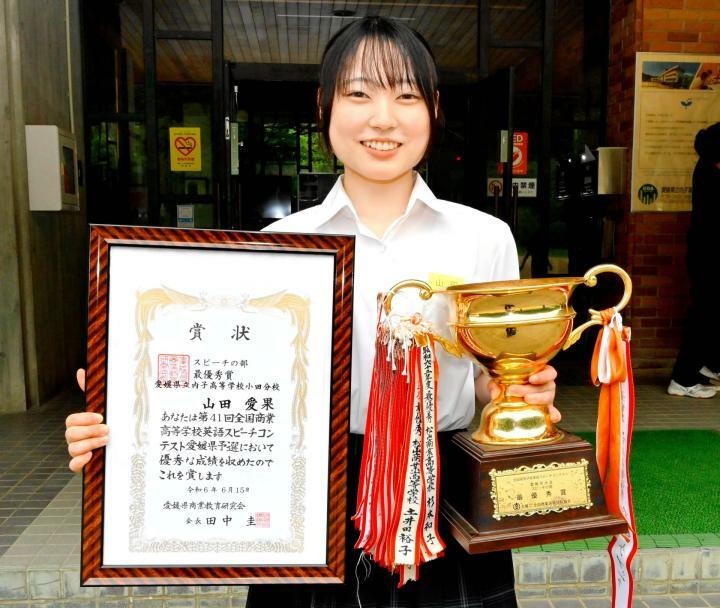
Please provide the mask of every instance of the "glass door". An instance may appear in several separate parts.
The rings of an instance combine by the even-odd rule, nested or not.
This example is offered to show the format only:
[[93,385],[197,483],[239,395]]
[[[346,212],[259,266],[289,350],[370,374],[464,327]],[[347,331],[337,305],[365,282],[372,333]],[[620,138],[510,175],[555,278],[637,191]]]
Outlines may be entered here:
[[[320,203],[332,187],[342,167],[335,157],[324,148],[315,118],[314,104],[316,85],[312,82],[275,82],[264,80],[247,79],[242,66],[228,64],[227,127],[228,213],[233,228],[248,230],[260,230],[273,222],[294,212]],[[288,99],[299,100],[292,107],[287,104]]]
[[480,81],[471,94],[473,125],[481,151],[480,161],[483,177],[479,186],[482,192],[481,198],[484,202],[484,210],[508,223],[515,235],[517,231],[517,198],[512,181],[512,171],[513,107],[514,68],[509,66]]
[[478,142],[479,154],[478,162],[482,175],[478,187],[482,189],[483,210],[503,220],[510,226],[518,247],[520,269],[522,277],[545,276],[551,269],[538,263],[543,257],[541,245],[547,236],[548,225],[539,220],[544,202],[539,196],[539,185],[538,140],[539,122],[532,108],[536,95],[518,90],[518,75],[523,73],[524,66],[507,66],[479,82],[471,96],[472,127]]

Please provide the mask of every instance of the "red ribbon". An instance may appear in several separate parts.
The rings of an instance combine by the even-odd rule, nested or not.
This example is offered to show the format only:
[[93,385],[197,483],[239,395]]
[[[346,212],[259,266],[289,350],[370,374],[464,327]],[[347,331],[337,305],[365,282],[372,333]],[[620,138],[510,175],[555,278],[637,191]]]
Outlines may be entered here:
[[442,555],[445,546],[438,533],[439,493],[439,454],[437,436],[437,383],[438,369],[432,337],[418,323],[418,319],[402,320],[402,331],[398,332],[386,322],[379,322],[358,492],[357,511],[353,518],[360,533],[356,546],[372,557],[375,562],[390,571],[400,573],[399,587],[417,578],[419,565]]
[[629,472],[629,462],[635,405],[635,400],[630,351],[630,329],[623,327],[620,315],[613,308],[600,312],[603,328],[598,336],[591,365],[591,376],[594,384],[601,387],[598,413],[596,458],[609,512],[624,518],[629,524],[629,533],[612,537],[608,548],[612,569],[613,594],[612,603],[614,608],[628,608],[632,605],[633,579],[630,566],[637,550],[637,540]]

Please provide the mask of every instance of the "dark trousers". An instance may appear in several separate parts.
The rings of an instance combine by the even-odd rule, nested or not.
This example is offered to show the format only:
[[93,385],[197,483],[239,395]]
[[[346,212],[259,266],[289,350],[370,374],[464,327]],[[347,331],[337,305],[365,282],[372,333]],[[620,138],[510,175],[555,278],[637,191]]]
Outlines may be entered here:
[[701,276],[693,281],[690,292],[691,303],[685,323],[681,347],[672,374],[672,379],[682,386],[692,386],[699,383],[707,383],[708,379],[700,374],[699,370],[705,366],[714,372],[720,371],[720,321],[714,314],[714,305],[715,299],[711,293],[715,290],[709,283],[713,276]]

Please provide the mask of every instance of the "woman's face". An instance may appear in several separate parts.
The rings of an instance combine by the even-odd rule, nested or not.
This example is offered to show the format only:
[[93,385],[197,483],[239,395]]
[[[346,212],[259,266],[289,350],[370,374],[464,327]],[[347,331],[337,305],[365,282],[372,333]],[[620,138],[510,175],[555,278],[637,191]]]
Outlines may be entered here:
[[407,82],[399,84],[390,89],[363,75],[358,59],[356,67],[349,71],[350,78],[341,84],[334,98],[329,127],[330,142],[334,153],[343,163],[347,171],[351,171],[371,181],[392,181],[412,170],[423,158],[430,136],[430,115],[424,100],[417,87]]

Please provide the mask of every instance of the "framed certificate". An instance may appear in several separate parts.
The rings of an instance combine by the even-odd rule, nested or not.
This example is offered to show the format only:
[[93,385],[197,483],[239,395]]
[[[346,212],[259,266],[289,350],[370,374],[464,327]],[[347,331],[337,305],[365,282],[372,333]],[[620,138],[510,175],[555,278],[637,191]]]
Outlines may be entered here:
[[88,585],[302,583],[336,583],[344,581],[346,459],[349,410],[354,238],[345,236],[233,232],[91,225],[88,331],[87,409],[103,414],[110,429],[109,445],[97,451],[84,470],[81,583]]

